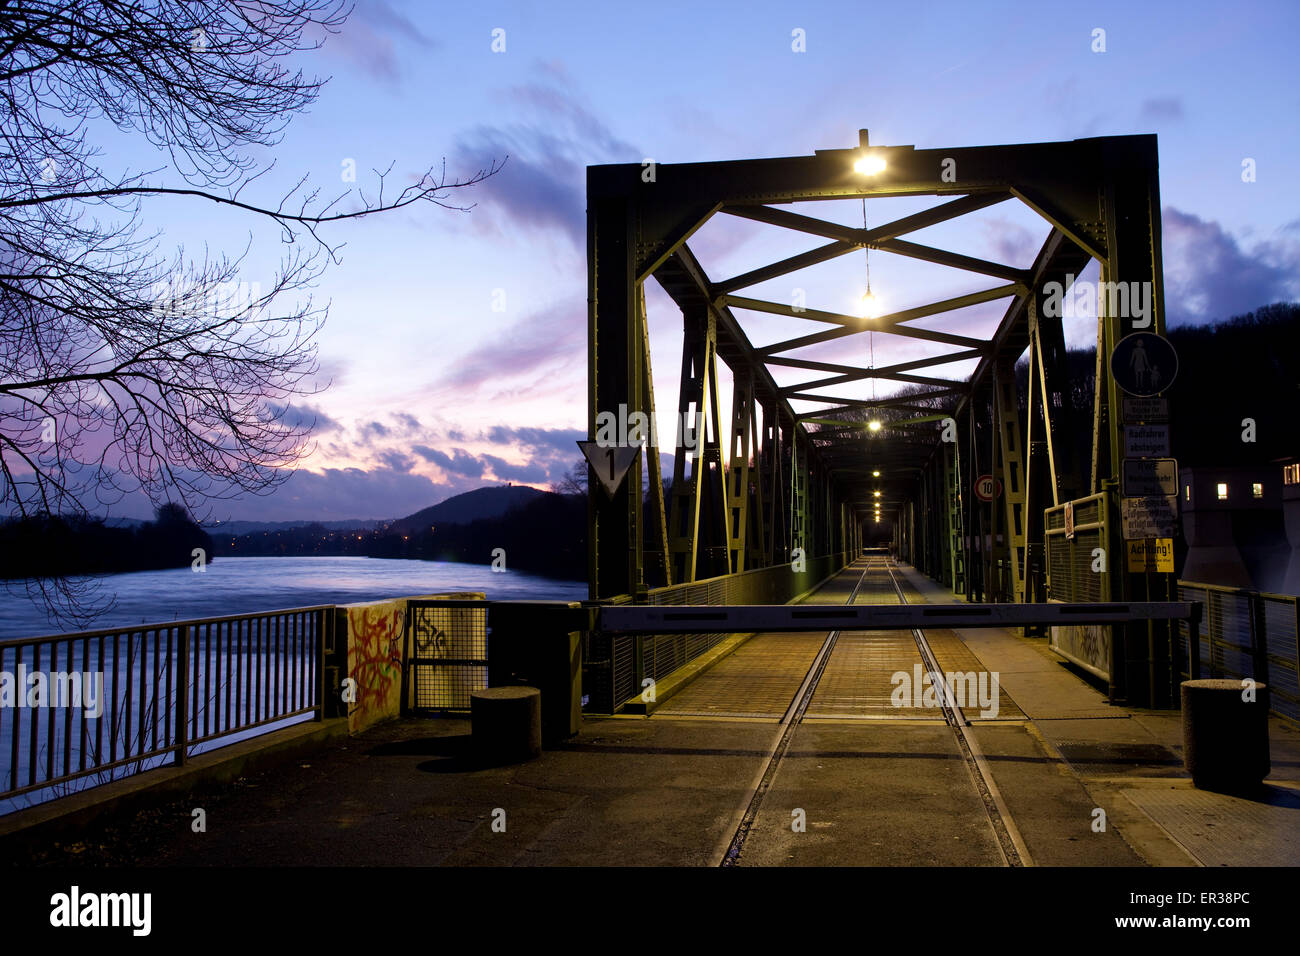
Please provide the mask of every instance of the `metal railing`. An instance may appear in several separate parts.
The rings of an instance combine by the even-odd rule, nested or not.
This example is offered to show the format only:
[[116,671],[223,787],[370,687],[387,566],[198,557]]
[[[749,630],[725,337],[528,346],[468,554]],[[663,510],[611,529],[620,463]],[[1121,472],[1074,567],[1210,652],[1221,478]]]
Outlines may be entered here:
[[[596,713],[616,713],[628,701],[641,693],[642,682],[648,678],[658,682],[716,646],[730,635],[722,632],[703,632],[651,635],[639,638],[593,631],[584,636],[583,659],[583,685],[588,701],[585,710]],[[807,559],[802,571],[797,571],[788,563],[694,582],[648,590],[640,604],[651,606],[702,605],[714,606],[786,603],[809,591],[845,565],[847,556],[841,552]],[[631,596],[625,596],[618,603],[631,603]]]
[[409,600],[405,634],[407,665],[403,674],[409,686],[403,691],[406,706],[414,713],[471,711],[471,693],[488,687],[488,603],[483,601],[443,600]]
[[1180,600],[1200,602],[1206,607],[1196,653],[1189,653],[1189,631],[1181,626],[1178,633],[1181,676],[1185,678],[1220,677],[1255,680],[1268,685],[1270,712],[1293,723],[1300,723],[1300,656],[1297,652],[1297,597],[1194,582],[1178,581]]
[[323,651],[328,628],[333,627],[333,607],[314,607],[0,641],[0,679],[8,683],[9,694],[0,687],[0,813],[21,808],[23,798],[33,804],[170,763],[180,764],[198,752],[264,732],[295,719],[322,716]]
[[[1067,503],[1073,512],[1073,534],[1067,538],[1065,520],[1066,504],[1044,509],[1044,583],[1048,600],[1058,602],[1099,602],[1110,595],[1109,566],[1104,563],[1098,567],[1095,556],[1107,554],[1112,538],[1107,519],[1105,494],[1099,493]],[[1111,630],[1095,623],[1054,627],[1049,636],[1049,644],[1056,653],[1098,677],[1113,684],[1115,680]]]

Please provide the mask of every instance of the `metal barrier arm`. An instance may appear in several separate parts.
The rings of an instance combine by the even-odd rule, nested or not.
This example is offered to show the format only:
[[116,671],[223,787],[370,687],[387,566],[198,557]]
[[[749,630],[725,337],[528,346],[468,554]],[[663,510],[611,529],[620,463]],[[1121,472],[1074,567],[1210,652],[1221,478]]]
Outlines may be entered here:
[[661,606],[624,605],[599,607],[597,627],[604,632],[627,634],[790,632],[835,630],[852,631],[941,628],[1018,627],[1028,625],[1118,624],[1154,620],[1193,620],[1194,602],[1105,603],[929,605],[843,605]]

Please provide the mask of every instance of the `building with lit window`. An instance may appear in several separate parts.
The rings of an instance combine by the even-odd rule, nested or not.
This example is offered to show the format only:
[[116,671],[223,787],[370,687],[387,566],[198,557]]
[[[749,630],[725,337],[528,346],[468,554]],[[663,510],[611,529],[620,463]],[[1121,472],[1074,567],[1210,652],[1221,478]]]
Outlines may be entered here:
[[1295,552],[1300,543],[1300,513],[1292,516],[1290,524],[1284,521],[1284,479],[1289,476],[1293,483],[1286,487],[1294,493],[1291,508],[1300,507],[1300,462],[1249,466],[1200,466],[1183,469],[1179,476],[1179,509],[1186,550],[1179,577],[1184,580],[1279,593],[1297,593],[1293,584],[1288,590],[1288,580],[1300,574]]
[[1290,548],[1289,560],[1280,593],[1300,595],[1300,459],[1289,459],[1282,462],[1282,503],[1285,531]]

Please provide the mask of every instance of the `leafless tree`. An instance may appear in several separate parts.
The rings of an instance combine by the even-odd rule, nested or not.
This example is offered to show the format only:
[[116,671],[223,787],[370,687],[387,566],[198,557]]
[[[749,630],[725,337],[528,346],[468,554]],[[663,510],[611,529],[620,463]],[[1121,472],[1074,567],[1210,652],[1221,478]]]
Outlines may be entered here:
[[588,464],[585,457],[573,464],[569,471],[558,480],[551,483],[550,490],[554,493],[566,495],[585,496],[587,492]]
[[[316,336],[327,313],[306,292],[337,255],[329,224],[424,203],[464,210],[450,197],[496,172],[499,163],[460,178],[447,176],[445,162],[408,177],[400,191],[386,186],[392,165],[371,183],[326,196],[304,176],[288,192],[258,199],[259,181],[275,164],[264,159],[292,117],[314,101],[325,80],[306,77],[291,64],[341,29],[351,9],[336,0],[51,0],[43,2],[0,1],[0,517],[93,512],[138,489],[155,504],[174,499],[202,518],[208,501],[274,489],[309,452],[310,424],[288,413],[294,399],[317,390]],[[266,288],[239,282],[243,253],[162,254],[159,234],[145,232],[145,208],[157,201],[192,203],[195,218],[221,206],[277,228],[286,252]],[[109,166],[104,134],[144,137],[157,150],[158,168],[143,172]],[[34,586],[69,612],[81,606],[75,589],[42,581]]]

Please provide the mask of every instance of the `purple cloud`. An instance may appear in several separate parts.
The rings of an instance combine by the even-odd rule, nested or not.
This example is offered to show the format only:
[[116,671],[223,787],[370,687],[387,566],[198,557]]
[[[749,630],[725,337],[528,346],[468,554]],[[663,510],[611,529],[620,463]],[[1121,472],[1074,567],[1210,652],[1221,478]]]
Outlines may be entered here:
[[1261,241],[1247,252],[1218,222],[1208,221],[1170,206],[1163,209],[1163,256],[1168,320],[1170,324],[1200,323],[1225,319],[1277,301],[1294,301],[1300,291],[1300,244],[1289,238]]
[[566,236],[577,249],[585,246],[585,166],[610,161],[636,162],[641,158],[635,148],[619,138],[569,90],[553,85],[534,83],[510,88],[504,96],[533,119],[503,127],[478,126],[460,137],[455,150],[470,165],[487,166],[494,158],[510,157],[500,172],[475,188],[476,224],[505,232],[521,225],[538,230],[556,230]]
[[322,30],[308,31],[310,40],[326,39],[323,49],[325,53],[350,62],[377,79],[393,82],[399,78],[401,71],[394,41],[395,37],[429,48],[436,46],[436,42],[417,28],[415,24],[383,0],[360,0],[339,32],[326,38]]

